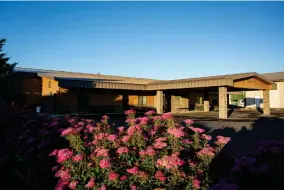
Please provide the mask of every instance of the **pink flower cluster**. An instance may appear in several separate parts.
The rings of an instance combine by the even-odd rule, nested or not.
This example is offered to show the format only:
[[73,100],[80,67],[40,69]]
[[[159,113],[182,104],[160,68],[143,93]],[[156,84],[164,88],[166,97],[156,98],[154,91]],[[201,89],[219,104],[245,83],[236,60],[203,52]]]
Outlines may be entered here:
[[111,134],[108,136],[108,140],[113,141],[115,141],[117,137],[117,135]]
[[64,136],[78,133],[79,132],[75,129],[71,127],[68,128],[62,131],[61,135]]
[[73,156],[72,160],[76,162],[79,162],[83,160],[83,155],[82,154],[78,154],[74,156]]
[[142,117],[140,121],[140,124],[143,125],[147,125],[149,119],[147,118],[149,117]]
[[60,149],[59,151],[58,149],[57,156],[57,162],[60,163],[64,162],[70,158],[71,158],[73,154],[72,150],[66,149]]
[[203,139],[210,141],[212,138],[210,135],[202,134],[201,137]]
[[168,112],[169,113],[165,113],[162,115],[162,119],[166,120],[169,119],[173,119],[173,117],[172,113]]
[[108,133],[100,133],[94,136],[94,138],[98,140],[100,140],[107,139],[109,135]]
[[158,121],[162,120],[162,117],[160,116],[154,116],[153,119],[154,121]]
[[61,168],[61,169],[56,172],[55,177],[57,177],[61,179],[62,181],[67,182],[71,179],[71,176],[68,169],[64,169],[64,167]]
[[157,113],[153,110],[149,110],[151,111],[148,111],[144,114],[147,116],[151,116],[156,114]]
[[130,150],[126,147],[121,147],[119,148],[118,148],[116,152],[120,155],[124,153],[128,153],[129,151]]
[[133,118],[129,118],[126,120],[126,124],[127,123],[131,125],[135,125],[137,121],[137,120]]
[[192,144],[193,141],[189,139],[183,139],[182,142],[186,144]]
[[138,174],[139,170],[140,169],[136,166],[134,167],[126,170],[126,171],[131,174]]
[[156,166],[159,167],[163,167],[167,169],[176,168],[183,165],[185,162],[177,156],[179,155],[175,153],[176,154],[173,154],[169,156],[164,156],[163,158],[157,159]]
[[166,137],[161,137],[157,139],[156,139],[154,144],[154,148],[157,149],[161,149],[167,146],[167,143],[164,142],[168,140],[167,139]]
[[172,135],[177,138],[180,138],[186,135],[185,134],[183,131],[183,127],[179,127],[181,128],[170,128],[167,130],[167,134],[168,133]]
[[93,189],[95,185],[95,179],[93,178],[91,178],[85,186],[86,188]]
[[110,168],[111,166],[111,164],[109,160],[107,159],[102,159],[101,161],[100,159],[99,166],[104,169],[106,168]]
[[214,149],[211,147],[206,147],[202,149],[198,152],[197,151],[197,156],[200,157],[205,157],[203,156],[208,157],[206,156],[210,157],[214,157],[215,156]]
[[136,126],[130,126],[127,130],[127,134],[130,136],[134,134],[136,132],[141,132],[142,130],[140,126],[138,125],[134,125]]
[[125,129],[125,127],[123,126],[121,126],[117,128],[119,132],[119,133],[123,133]]
[[215,137],[217,138],[216,144],[220,144],[225,145],[232,139],[229,137],[219,136]]
[[206,131],[204,129],[193,127],[189,127],[189,129],[190,129],[196,133],[203,133]]
[[108,151],[110,150],[103,148],[99,148],[99,146],[96,150],[95,148],[94,154],[98,157],[102,157],[100,156],[104,157],[108,157],[109,156]]
[[125,115],[134,115],[136,113],[135,110],[126,110],[125,113]]
[[201,182],[199,180],[195,179],[193,181],[193,187],[197,189],[200,189],[200,184]]
[[164,174],[161,170],[159,170],[155,173],[154,177],[160,181],[163,182],[167,179]]
[[92,124],[87,124],[89,125],[86,125],[86,127],[91,134],[95,129],[96,128],[91,125]]
[[187,119],[183,121],[188,125],[190,125],[194,124],[194,121],[190,119]]
[[110,118],[106,115],[105,115],[103,116],[102,117],[103,120],[108,120]]
[[154,156],[156,153],[152,146],[149,146],[145,149],[147,150],[141,150],[139,153],[140,156],[148,155],[149,156]]
[[75,189],[78,183],[78,181],[71,181],[69,184],[69,188],[71,189]]
[[109,175],[109,180],[111,181],[115,180],[120,176],[118,174],[114,172],[110,172]]

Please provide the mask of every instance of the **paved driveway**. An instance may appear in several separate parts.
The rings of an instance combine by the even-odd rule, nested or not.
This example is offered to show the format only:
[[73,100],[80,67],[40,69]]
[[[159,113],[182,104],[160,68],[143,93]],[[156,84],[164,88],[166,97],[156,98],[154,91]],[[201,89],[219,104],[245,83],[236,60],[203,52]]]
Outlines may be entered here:
[[269,140],[273,139],[284,140],[284,111],[274,110],[271,111],[271,116],[266,117],[264,116],[256,110],[235,110],[231,115],[230,119],[224,120],[219,120],[217,111],[202,113],[201,112],[197,113],[177,114],[175,118],[179,121],[186,119],[193,119],[196,126],[204,128],[208,130],[208,134],[212,135],[214,139],[218,135],[228,136],[232,138],[232,140],[225,148],[224,152],[231,154],[242,151],[248,151],[257,147],[259,142],[263,140]]

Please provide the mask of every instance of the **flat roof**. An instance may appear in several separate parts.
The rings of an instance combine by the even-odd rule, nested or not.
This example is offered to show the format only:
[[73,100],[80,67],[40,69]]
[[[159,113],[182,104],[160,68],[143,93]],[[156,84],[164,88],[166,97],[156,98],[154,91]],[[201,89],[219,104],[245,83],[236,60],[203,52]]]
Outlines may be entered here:
[[208,87],[229,86],[233,86],[234,82],[239,80],[257,77],[267,84],[274,84],[273,81],[255,72],[233,74],[227,75],[208,76],[208,77],[191,78],[175,80],[160,80],[141,78],[127,77],[107,75],[83,73],[60,71],[48,70],[17,67],[16,66],[15,71],[18,72],[36,73],[38,77],[44,77],[52,79],[59,81],[60,85],[68,87],[102,88],[115,89],[140,90],[163,90],[172,89],[195,88]]
[[279,82],[284,81],[284,72],[274,72],[270,73],[266,73],[260,74],[263,76],[275,82]]
[[16,67],[15,70],[16,72],[20,72],[35,73],[39,76],[54,79],[75,80],[88,81],[113,82],[120,83],[141,84],[147,84],[154,81],[159,81],[159,80],[143,78],[128,77],[118,76],[108,75],[96,74],[86,73],[72,72],[62,71],[50,70],[38,69],[28,68]]

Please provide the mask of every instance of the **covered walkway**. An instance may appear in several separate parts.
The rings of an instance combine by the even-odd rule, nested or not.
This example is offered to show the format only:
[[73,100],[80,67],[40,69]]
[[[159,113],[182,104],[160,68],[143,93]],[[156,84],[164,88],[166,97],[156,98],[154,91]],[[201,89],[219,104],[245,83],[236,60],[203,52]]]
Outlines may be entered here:
[[271,81],[256,73],[246,73],[244,74],[225,75],[219,76],[207,77],[188,79],[177,80],[157,82],[150,84],[148,88],[157,90],[156,97],[156,107],[158,113],[162,113],[165,111],[170,111],[173,113],[179,113],[179,110],[182,109],[186,112],[190,109],[189,105],[194,101],[191,99],[196,99],[196,96],[192,96],[192,94],[199,94],[199,98],[203,101],[198,103],[203,105],[203,112],[210,112],[210,107],[214,106],[214,100],[210,94],[217,94],[217,100],[215,99],[217,103],[218,107],[218,116],[220,119],[224,119],[228,118],[228,93],[233,92],[242,91],[259,90],[263,92],[263,115],[270,115],[269,94],[269,90],[276,89],[276,85]]

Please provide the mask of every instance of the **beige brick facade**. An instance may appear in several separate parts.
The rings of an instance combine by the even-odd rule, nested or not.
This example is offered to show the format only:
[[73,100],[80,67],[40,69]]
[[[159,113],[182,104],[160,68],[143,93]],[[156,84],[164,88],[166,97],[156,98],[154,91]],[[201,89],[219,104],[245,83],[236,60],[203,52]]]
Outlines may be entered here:
[[209,100],[205,100],[204,103],[204,112],[209,112],[210,105],[209,104]]
[[209,112],[210,107],[209,102],[209,94],[210,93],[206,92],[204,94],[204,112]]
[[171,113],[177,113],[178,111],[178,105],[177,101],[178,101],[176,96],[175,95],[171,95]]
[[263,114],[266,115],[270,115],[270,103],[269,90],[263,90]]
[[227,107],[227,87],[219,87],[219,118],[222,119],[226,119],[228,115],[227,110],[228,112]]
[[158,91],[156,92],[155,101],[155,105],[157,112],[157,114],[162,114],[163,112],[163,91]]

